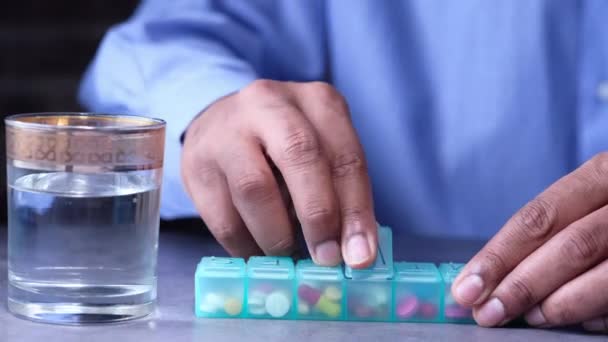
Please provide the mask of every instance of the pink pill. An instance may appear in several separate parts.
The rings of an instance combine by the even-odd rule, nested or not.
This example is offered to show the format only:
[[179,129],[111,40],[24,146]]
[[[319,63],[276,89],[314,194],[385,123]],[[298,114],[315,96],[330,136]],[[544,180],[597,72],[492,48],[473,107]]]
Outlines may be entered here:
[[420,316],[424,318],[433,318],[437,316],[437,307],[433,303],[425,302],[426,303],[421,303],[421,304],[418,311]]
[[414,296],[408,296],[401,299],[397,304],[396,313],[398,317],[403,318],[409,318],[415,315],[419,307],[419,303],[418,299]]
[[468,318],[472,317],[472,310],[458,305],[453,304],[451,305],[447,305],[445,308],[445,317],[447,318],[460,319]]
[[321,292],[320,290],[305,284],[302,285],[298,287],[298,294],[299,298],[300,298],[306,302],[311,305],[315,305],[319,300],[321,296]]
[[362,318],[367,318],[373,316],[374,312],[374,311],[371,307],[363,305],[359,305],[354,308],[354,313],[357,317]]

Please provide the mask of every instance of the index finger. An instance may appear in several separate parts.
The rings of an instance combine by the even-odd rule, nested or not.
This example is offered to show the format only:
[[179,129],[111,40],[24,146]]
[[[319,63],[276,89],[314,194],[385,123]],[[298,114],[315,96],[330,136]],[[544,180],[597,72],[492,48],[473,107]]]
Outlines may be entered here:
[[356,268],[369,266],[374,260],[377,250],[377,226],[374,212],[371,186],[363,150],[351,121],[348,107],[345,100],[334,88],[327,84],[319,82],[314,82],[300,86],[303,95],[299,104],[319,134],[319,138],[325,150],[330,165],[332,178],[340,206],[342,252],[347,265]]
[[608,199],[608,183],[605,179],[608,175],[608,154],[600,154],[573,172],[559,180],[517,212],[493,238],[471,260],[456,279],[452,288],[452,293],[455,299],[462,305],[471,306],[483,303],[504,277],[510,273],[521,261],[556,234],[573,222],[603,206]]
[[[314,128],[301,111],[293,103],[281,101],[266,107],[268,111],[262,114],[272,116],[272,120],[266,121],[253,118],[250,123],[263,148],[280,172],[290,194],[298,219],[301,224],[311,256],[316,263],[326,266],[333,266],[338,264],[342,261],[339,244],[340,231],[339,226],[339,208],[331,178],[329,165],[322,145]],[[271,122],[271,127],[266,123]]]

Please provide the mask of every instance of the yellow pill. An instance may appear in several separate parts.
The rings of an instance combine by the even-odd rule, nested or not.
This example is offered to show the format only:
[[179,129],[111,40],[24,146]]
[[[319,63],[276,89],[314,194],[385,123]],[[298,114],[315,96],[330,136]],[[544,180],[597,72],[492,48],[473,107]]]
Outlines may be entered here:
[[332,301],[339,301],[342,297],[342,291],[338,288],[334,286],[329,286],[324,290],[323,295]]
[[227,314],[231,316],[235,316],[241,313],[242,309],[242,305],[241,301],[235,298],[228,298],[224,303],[224,310]]
[[339,316],[341,312],[341,308],[340,304],[337,303],[332,301],[328,298],[325,296],[321,296],[315,306],[321,312],[325,314],[330,317],[334,318]]

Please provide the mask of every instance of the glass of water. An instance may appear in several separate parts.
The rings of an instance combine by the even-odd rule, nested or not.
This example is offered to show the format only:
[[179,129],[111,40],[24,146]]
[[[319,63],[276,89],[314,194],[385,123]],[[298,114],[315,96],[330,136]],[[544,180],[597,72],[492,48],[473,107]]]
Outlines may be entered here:
[[159,221],[159,208],[164,148],[165,123],[161,120],[135,116],[77,113],[17,114],[6,119],[8,202],[8,307],[13,314],[33,320],[52,323],[73,324],[120,321],[144,316],[154,311],[156,299],[156,271]]

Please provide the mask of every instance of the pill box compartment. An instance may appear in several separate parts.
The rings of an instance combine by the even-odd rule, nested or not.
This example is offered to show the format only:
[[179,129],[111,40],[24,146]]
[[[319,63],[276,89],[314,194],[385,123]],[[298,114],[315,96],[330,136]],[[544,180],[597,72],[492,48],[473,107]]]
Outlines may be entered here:
[[455,301],[451,293],[451,287],[453,282],[464,266],[464,264],[458,263],[443,263],[438,267],[443,280],[445,288],[444,289],[444,302],[442,316],[443,314],[443,321],[449,323],[474,323],[471,309],[462,306]]
[[304,320],[344,320],[346,308],[345,286],[343,270],[342,266],[332,267],[326,267],[315,265],[312,260],[307,259],[298,261],[296,268],[296,318]]
[[195,314],[199,317],[215,318],[236,317],[244,317],[244,310],[246,266],[244,260],[240,258],[203,257],[198,265],[195,274]]
[[292,259],[287,257],[251,257],[247,264],[247,301],[246,305],[247,317],[252,318],[285,319],[295,319],[295,294],[295,268]]
[[345,268],[346,287],[347,297],[347,314],[346,319],[350,321],[391,321],[391,308],[393,300],[392,291],[392,280],[394,272],[393,266],[392,235],[390,228],[386,227],[379,227],[378,232],[378,252],[374,263],[371,267],[364,269],[353,269],[347,266]]
[[443,283],[438,268],[432,263],[423,263],[395,262],[395,271],[393,283],[394,289],[394,298],[392,309],[392,313],[394,321],[409,322],[437,322],[441,321],[443,287]]

